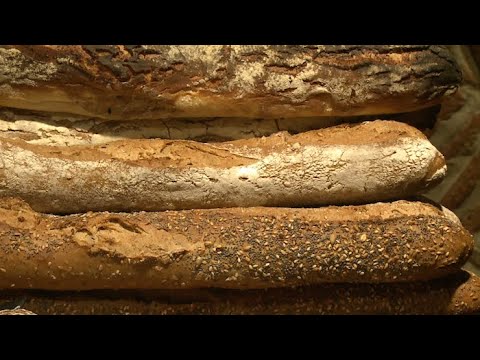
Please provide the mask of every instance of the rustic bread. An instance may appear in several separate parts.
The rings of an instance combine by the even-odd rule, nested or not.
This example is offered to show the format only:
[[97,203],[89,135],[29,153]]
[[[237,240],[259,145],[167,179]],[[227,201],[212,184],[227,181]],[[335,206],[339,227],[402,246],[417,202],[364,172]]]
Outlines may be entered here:
[[227,288],[259,288],[293,286],[329,282],[390,282],[424,280],[443,276],[459,269],[472,252],[473,238],[460,224],[454,214],[439,206],[421,201],[402,201],[355,206],[331,207],[312,209],[268,208],[240,208],[131,213],[91,213],[65,216],[45,215],[34,212],[23,202],[15,199],[3,199],[0,203],[0,289],[86,290],[91,289],[161,289],[214,287]]
[[461,80],[461,74],[447,48],[442,46],[412,45],[338,46],[334,45],[282,46],[267,45],[215,46],[39,46],[0,46],[0,106],[84,115],[107,119],[153,119],[177,117],[252,117],[257,118],[380,114],[412,111],[439,103],[443,95],[454,92]]
[[438,183],[445,176],[446,168],[443,156],[433,147],[422,133],[406,124],[389,121],[375,121],[352,125],[345,125],[293,135],[282,133],[259,139],[246,139],[229,142],[204,144],[191,141],[139,140],[118,141],[102,145],[58,147],[35,145],[16,139],[0,139],[0,195],[24,198],[36,211],[61,214],[91,211],[151,211],[205,208],[266,206],[281,206],[290,207],[364,203],[404,198],[419,193]]
[[122,292],[53,293],[28,294],[23,306],[39,314],[51,315],[56,314],[155,314],[159,315],[202,314],[334,314],[465,314],[480,313],[480,279],[476,276],[463,271],[452,276],[426,282],[387,284],[328,284],[296,288],[282,288],[262,290],[237,290],[205,289],[188,291]]

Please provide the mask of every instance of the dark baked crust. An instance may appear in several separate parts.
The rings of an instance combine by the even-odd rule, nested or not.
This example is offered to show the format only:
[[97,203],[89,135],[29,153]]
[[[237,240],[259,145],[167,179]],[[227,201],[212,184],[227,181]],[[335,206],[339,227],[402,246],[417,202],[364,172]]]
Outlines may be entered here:
[[283,46],[129,46],[125,45],[107,46],[4,46],[0,48],[0,106],[86,115],[108,119],[148,119],[172,117],[284,117],[382,114],[411,111],[439,103],[443,95],[455,91],[461,80],[461,74],[447,48],[434,45],[408,45],[339,46],[335,45]]

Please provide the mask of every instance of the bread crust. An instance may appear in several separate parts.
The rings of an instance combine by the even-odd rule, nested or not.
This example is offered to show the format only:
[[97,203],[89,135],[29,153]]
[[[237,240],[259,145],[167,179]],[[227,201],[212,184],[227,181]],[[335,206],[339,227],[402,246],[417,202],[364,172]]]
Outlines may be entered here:
[[435,124],[440,105],[416,111],[407,113],[357,116],[348,116],[288,118],[274,118],[270,119],[218,117],[212,118],[179,118],[156,120],[105,120],[75,115],[60,114],[7,108],[0,108],[0,138],[16,138],[24,140],[31,144],[57,146],[88,145],[103,144],[118,140],[143,139],[190,140],[201,142],[218,142],[267,136],[284,131],[294,134],[329,127],[346,123],[357,123],[379,119],[396,121],[406,123],[422,131],[428,132]]
[[396,284],[327,284],[307,287],[260,290],[236,290],[206,289],[190,291],[118,292],[58,293],[27,293],[23,306],[39,314],[46,315],[98,315],[102,314],[137,315],[240,315],[295,314],[310,315],[325,314],[329,315],[350,314],[385,314],[389,315],[408,314],[424,314],[463,315],[480,313],[480,279],[474,275],[463,271],[448,277],[426,282],[419,282]]
[[439,103],[443,95],[454,92],[461,81],[461,74],[448,50],[444,46],[428,45],[355,45],[339,46],[335,45],[281,46],[270,45],[210,46],[67,46],[0,46],[0,106],[83,115],[112,120],[151,119],[182,117],[210,117],[214,116],[260,118],[382,114],[412,111]]
[[229,142],[204,144],[192,141],[148,140],[124,140],[101,145],[57,147],[30,144],[18,139],[0,139],[0,195],[24,198],[36,211],[58,214],[79,213],[90,211],[152,211],[209,208],[265,206],[291,207],[365,203],[405,198],[422,192],[440,182],[446,174],[446,166],[442,155],[435,149],[421,132],[406,124],[389,121],[375,121],[351,125],[345,125],[293,135],[283,132],[264,138],[246,139]]
[[245,289],[294,286],[330,282],[391,282],[425,280],[443,276],[458,270],[472,253],[473,238],[461,225],[453,213],[436,205],[420,201],[402,201],[355,206],[330,207],[313,209],[267,208],[241,208],[129,213],[93,213],[65,216],[44,215],[34,212],[23,202],[13,199],[2,199],[0,210],[0,248],[3,254],[0,260],[0,289],[90,290],[94,289],[167,289],[212,287]]

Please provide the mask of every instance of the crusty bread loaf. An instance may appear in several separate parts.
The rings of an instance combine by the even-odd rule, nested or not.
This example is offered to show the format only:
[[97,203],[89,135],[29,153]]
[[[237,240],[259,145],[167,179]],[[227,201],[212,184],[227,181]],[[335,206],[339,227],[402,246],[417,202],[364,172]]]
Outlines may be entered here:
[[452,276],[427,282],[388,284],[327,284],[308,287],[259,290],[236,290],[206,289],[190,291],[121,292],[55,293],[28,294],[23,306],[39,314],[51,315],[56,314],[155,314],[159,315],[200,314],[385,314],[465,314],[480,313],[480,279],[472,274],[462,272]]
[[453,213],[436,205],[419,201],[402,201],[364,205],[310,209],[272,208],[241,208],[129,213],[89,213],[81,215],[60,216],[36,214],[23,202],[13,199],[4,199],[0,203],[0,289],[15,288],[32,288],[52,290],[195,288],[209,287],[232,288],[259,288],[292,286],[328,282],[389,282],[423,280],[442,276],[460,268],[471,254],[473,243],[472,237],[461,225]]
[[283,206],[290,207],[364,203],[403,198],[419,193],[438,182],[444,177],[446,168],[443,156],[433,147],[422,133],[406,124],[389,121],[374,121],[307,132],[292,136],[286,133],[278,133],[267,138],[238,140],[230,142],[205,144],[189,141],[141,140],[116,141],[105,145],[58,147],[33,145],[17,139],[0,139],[0,195],[24,198],[36,211],[61,214],[91,211],[152,211],[184,209],[263,206]]
[[249,117],[260,118],[379,114],[411,111],[439,103],[443,95],[454,91],[461,80],[461,74],[447,49],[442,46],[412,45],[341,46],[319,45],[297,46],[252,45],[246,46],[79,46],[4,46],[0,47],[0,106],[76,114],[108,119],[152,119],[178,117]]

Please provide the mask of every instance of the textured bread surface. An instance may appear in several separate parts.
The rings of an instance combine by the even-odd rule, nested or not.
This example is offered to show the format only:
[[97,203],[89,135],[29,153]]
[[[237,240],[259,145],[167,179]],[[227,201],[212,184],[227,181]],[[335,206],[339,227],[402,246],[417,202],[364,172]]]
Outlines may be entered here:
[[3,199],[0,203],[0,289],[88,290],[93,289],[167,289],[212,287],[244,289],[293,286],[329,282],[391,282],[423,280],[440,277],[455,271],[463,265],[472,251],[473,239],[449,210],[436,205],[420,201],[402,201],[355,206],[330,207],[310,209],[274,208],[240,208],[128,213],[90,213],[65,216],[45,215],[32,211],[24,202],[14,199]]
[[[167,291],[106,292],[44,293],[34,292],[26,295],[22,306],[41,315],[64,314],[68,315],[79,314],[91,315],[96,314],[180,315],[189,314],[224,315],[251,314],[255,315],[278,314],[423,314],[461,315],[480,313],[480,279],[476,276],[463,271],[445,278],[430,281],[395,284],[328,284],[296,288],[282,288],[262,290],[235,290],[213,289]],[[4,292],[0,298],[15,298],[19,294]]]
[[404,198],[423,192],[443,179],[447,170],[443,157],[421,132],[408,125],[391,121],[374,121],[340,126],[291,135],[285,132],[268,137],[207,144],[192,141],[170,140],[126,140],[91,146],[71,146],[61,147],[30,144],[20,139],[0,139],[0,196],[20,197],[28,202],[36,211],[60,214],[94,211],[153,211],[207,208],[270,206],[291,207],[365,203]]
[[329,127],[346,123],[357,123],[379,119],[403,122],[421,130],[430,129],[435,123],[440,105],[408,113],[383,114],[378,115],[287,118],[273,118],[269,119],[220,117],[210,118],[175,118],[158,120],[108,120],[75,115],[51,113],[9,108],[0,108],[0,138],[18,138],[32,144],[56,146],[91,145],[108,143],[116,140],[147,139],[192,140],[202,142],[217,142],[268,136],[278,132],[285,131],[294,134]]
[[215,116],[260,118],[379,114],[412,111],[439,103],[444,95],[454,92],[461,80],[461,74],[446,47],[433,45],[355,45],[339,46],[335,45],[281,46],[270,45],[228,46],[126,46],[66,46],[0,46],[0,106],[84,115],[113,120],[173,118],[171,117],[210,117]]

